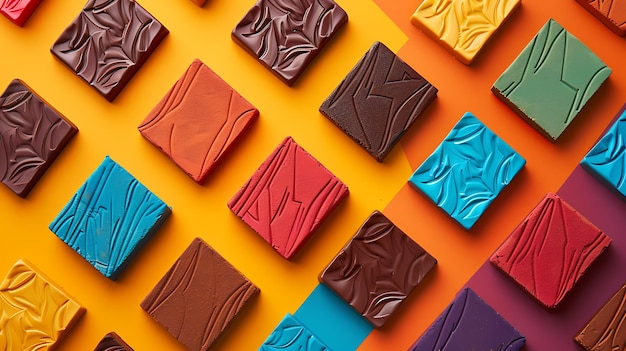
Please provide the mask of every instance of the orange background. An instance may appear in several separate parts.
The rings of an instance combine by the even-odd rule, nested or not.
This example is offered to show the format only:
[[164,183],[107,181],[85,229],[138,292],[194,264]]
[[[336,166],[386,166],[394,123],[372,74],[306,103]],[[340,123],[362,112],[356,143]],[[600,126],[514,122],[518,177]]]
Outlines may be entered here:
[[[317,276],[373,209],[380,209],[440,261],[437,268],[381,330],[374,330],[359,349],[363,350],[405,349],[420,335],[494,249],[547,191],[556,191],[621,106],[626,95],[625,40],[615,35],[573,0],[526,0],[470,66],[465,66],[411,25],[408,19],[420,1],[387,0],[336,0],[349,15],[349,22],[292,87],[287,87],[230,39],[230,31],[255,1],[210,0],[203,9],[186,0],[143,0],[139,2],[171,31],[169,35],[112,104],[105,100],[48,52],[51,45],[82,8],[85,0],[44,0],[22,29],[0,17],[0,87],[6,87],[14,77],[23,80],[79,128],[79,132],[25,200],[18,198],[4,186],[0,187],[0,276],[19,258],[27,258],[86,307],[87,312],[57,350],[92,349],[106,332],[116,331],[136,350],[183,350],[182,346],[139,307],[141,301],[196,235],[202,237],[262,290],[259,297],[219,340],[214,350],[256,350],[287,312],[293,313],[318,283]],[[171,217],[115,282],[106,279],[49,231],[47,226],[107,154],[114,159],[174,209]],[[260,110],[260,118],[200,187],[138,133],[137,126],[195,58],[199,58]],[[279,142],[288,134],[350,187],[350,194],[291,262],[283,259],[228,209],[226,203]],[[489,91],[492,83],[551,16],[586,44],[614,70],[612,75],[557,143],[551,143],[511,111]],[[408,132],[381,165],[318,112],[318,107],[375,40],[382,41],[440,90],[435,102]],[[405,183],[413,170],[430,154],[462,114],[469,110],[527,159],[526,167],[468,233]]]

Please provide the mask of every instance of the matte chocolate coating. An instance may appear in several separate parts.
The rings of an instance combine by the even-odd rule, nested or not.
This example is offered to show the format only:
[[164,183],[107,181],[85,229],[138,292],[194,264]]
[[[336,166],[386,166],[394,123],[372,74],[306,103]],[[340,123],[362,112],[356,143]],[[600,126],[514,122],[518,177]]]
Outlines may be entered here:
[[258,116],[259,111],[240,95],[214,72],[198,59],[195,59],[183,75],[138,127],[141,134],[164,153],[199,184],[203,183],[216,163],[222,158],[229,148]]
[[0,13],[1,13],[13,22],[19,26],[23,26],[27,20],[37,7],[40,4],[41,0],[0,0]]
[[292,85],[317,54],[348,20],[346,12],[332,0],[258,0],[232,31],[232,38],[236,42],[268,68],[279,78],[288,85]]
[[344,248],[336,256],[320,275],[320,281],[328,286],[358,312],[376,327],[381,327],[392,314],[435,266],[437,262],[434,258],[379,211],[374,211]]
[[562,134],[613,71],[604,62],[579,40],[553,19],[549,19],[545,24],[511,64],[494,83],[491,90],[503,102],[551,141],[555,142]]
[[258,288],[200,238],[195,238],[170,269],[140,304],[145,311],[191,351],[209,349],[212,344],[224,331],[234,319],[260,292]]
[[589,267],[610,244],[612,240],[556,194],[548,193],[520,224],[514,230],[490,258],[490,262],[517,283],[546,308],[555,308],[579,280]]
[[171,213],[171,209],[159,198],[117,163],[107,156],[101,164],[89,177],[49,226],[50,230],[107,278],[115,280],[148,240],[152,237]]
[[94,350],[95,351],[134,351],[119,335],[114,332],[111,332],[103,337]]
[[626,1],[622,0],[576,0],[580,4],[590,12],[611,30],[620,36],[626,36]]
[[471,289],[467,288],[460,291],[451,303],[424,333],[408,351],[456,351],[460,350],[493,351],[518,351],[524,346],[526,339],[500,315]]
[[28,262],[20,259],[11,268],[5,277],[0,283],[0,349],[4,351],[53,350],[85,312],[85,308],[47,277],[38,269]]
[[0,97],[0,178],[2,182],[20,197],[26,197],[31,190],[72,137],[77,133],[78,129],[47,103],[20,80],[16,79],[12,81]]
[[622,351],[626,350],[626,283],[597,311],[597,312],[583,329],[575,336],[575,340],[587,350],[594,351]]
[[319,110],[374,157],[380,163],[406,131],[436,97],[438,90],[383,44],[376,41],[339,85],[322,104]]
[[323,221],[349,192],[347,186],[294,141],[291,137],[287,137],[262,164],[247,182],[228,203],[229,208],[255,231],[281,255],[287,259],[292,258],[301,248]]
[[109,101],[113,101],[127,83],[169,32],[165,27],[134,0],[89,0],[78,16],[64,31],[56,41],[51,48],[51,53],[71,69],[100,93]]

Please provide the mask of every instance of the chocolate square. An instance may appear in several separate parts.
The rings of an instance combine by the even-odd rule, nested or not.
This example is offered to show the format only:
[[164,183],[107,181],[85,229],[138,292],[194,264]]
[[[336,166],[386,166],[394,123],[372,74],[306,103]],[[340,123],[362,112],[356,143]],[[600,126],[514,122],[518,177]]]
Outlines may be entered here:
[[110,332],[103,337],[98,344],[94,350],[95,351],[134,351],[118,334],[114,332]]
[[572,289],[589,267],[610,244],[612,240],[556,194],[548,193],[520,224],[512,232],[490,258],[490,262],[519,285],[545,307],[554,309]]
[[191,351],[200,350],[208,350],[212,344],[233,321],[236,316],[259,294],[260,290],[227,261],[200,238],[195,238],[174,264],[141,303],[141,307],[170,333]]
[[415,11],[411,18],[411,23],[421,30],[451,53],[457,59],[468,66],[474,59],[494,34],[521,4],[521,0],[487,0],[481,1],[459,0],[424,0]]
[[463,116],[433,153],[419,166],[409,180],[409,184],[423,193],[455,220],[465,228],[470,229],[502,190],[509,184],[525,164],[525,160],[505,142],[488,128],[475,116],[468,112]]
[[550,140],[555,142],[570,124],[613,71],[578,39],[566,30],[554,20],[550,19],[495,82],[491,89],[493,93],[518,114]]
[[451,303],[439,316],[408,351],[431,351],[435,350],[442,351],[471,350],[498,350],[515,351],[519,350],[524,346],[526,338],[522,335],[471,289],[466,288],[459,292]]
[[626,199],[626,149],[625,145],[626,139],[626,103],[617,114],[617,118],[608,130],[584,157],[580,163],[582,167],[610,188],[623,199]]
[[575,337],[575,341],[577,342],[587,350],[601,351],[605,350],[610,351],[623,351],[626,346],[626,284],[624,284],[596,313]]
[[53,349],[71,329],[84,313],[85,309],[78,302],[31,264],[23,260],[18,260],[12,267],[0,284],[0,341],[3,341],[3,350],[44,350]]
[[292,85],[317,54],[348,20],[346,12],[332,0],[283,0],[279,1],[263,0],[258,0],[232,31],[232,39],[270,70],[287,85]]
[[605,25],[619,36],[626,36],[626,1],[622,0],[578,0],[576,1],[585,8]]
[[51,48],[51,53],[93,87],[109,101],[113,101],[127,83],[139,69],[168,33],[167,29],[155,18],[134,0],[89,0],[78,16],[64,31],[56,41]]
[[349,192],[347,186],[295,142],[291,137],[287,137],[262,164],[247,182],[228,203],[228,207],[286,259],[291,259],[311,236],[323,221]]
[[321,105],[320,112],[325,115],[376,159],[380,163],[403,135],[435,98],[438,90],[382,43],[376,41],[339,85]]
[[72,137],[77,133],[78,129],[32,90],[21,80],[16,79],[12,81],[0,97],[0,177],[3,183],[20,197],[26,197],[31,190]]
[[381,327],[423,279],[435,266],[437,262],[434,258],[379,211],[374,211],[358,230],[354,236],[323,271],[320,276],[320,281],[325,284],[376,327]]
[[277,350],[292,351],[312,350],[327,351],[331,349],[318,337],[296,318],[290,314],[287,314],[276,327],[260,347],[258,351],[273,351]]
[[166,95],[155,107],[138,127],[141,134],[164,153],[200,185],[204,182],[212,168],[223,156],[237,139],[258,116],[258,110],[247,101],[200,60],[196,59]]
[[143,246],[155,233],[172,211],[168,206],[123,168],[107,156],[101,164],[85,182],[50,225],[49,229],[106,277],[115,280]]
[[31,15],[37,7],[40,4],[41,0],[3,0],[0,4],[0,12],[11,21],[19,26],[24,26],[25,22]]

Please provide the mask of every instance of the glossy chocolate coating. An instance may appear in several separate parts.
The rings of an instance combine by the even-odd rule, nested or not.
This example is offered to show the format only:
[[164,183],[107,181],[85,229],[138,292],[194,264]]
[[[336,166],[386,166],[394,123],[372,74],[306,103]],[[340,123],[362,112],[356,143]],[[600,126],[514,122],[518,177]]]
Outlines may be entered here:
[[600,351],[622,351],[626,350],[626,283],[597,311],[597,312],[574,339],[587,350]]
[[163,38],[168,34],[168,30],[156,19],[137,3],[133,0],[90,0],[77,17],[63,32],[50,49],[53,54],[101,94],[109,101],[113,101],[127,83],[156,48]]
[[111,332],[103,337],[94,350],[95,351],[134,351],[119,335],[114,332]]
[[77,133],[78,129],[21,81],[16,79],[11,82],[0,98],[0,180],[20,197],[26,197],[30,191],[71,138]]
[[381,327],[392,314],[435,266],[438,261],[396,226],[380,212],[374,211],[358,230],[356,234],[331,262],[320,276],[320,281],[327,285],[376,327]]
[[435,98],[438,90],[383,44],[376,42],[339,85],[321,105],[320,112],[326,116],[381,163],[406,131]]
[[232,31],[232,38],[247,51],[256,58],[288,85],[292,85],[309,63],[347,21],[348,17],[345,11],[332,0],[259,0],[248,12]]
[[212,344],[224,331],[238,314],[259,294],[260,290],[220,255],[199,238],[196,237],[170,269],[141,303],[143,309],[191,351],[209,349]]

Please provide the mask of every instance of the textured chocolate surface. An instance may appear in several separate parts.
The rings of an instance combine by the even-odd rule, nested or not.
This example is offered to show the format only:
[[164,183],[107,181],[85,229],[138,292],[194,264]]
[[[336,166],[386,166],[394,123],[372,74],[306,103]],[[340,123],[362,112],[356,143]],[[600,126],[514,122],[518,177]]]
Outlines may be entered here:
[[280,254],[287,259],[293,257],[340,201],[348,195],[348,187],[295,142],[291,137],[287,137],[261,165],[248,181],[228,203],[230,209],[254,230]]
[[494,133],[472,114],[468,112],[459,121],[436,149],[416,170],[409,180],[409,184],[423,193],[450,216],[466,229],[470,229],[487,209],[494,200],[514,178],[526,163],[525,159]]
[[22,26],[24,25],[26,21],[34,11],[41,1],[42,0],[0,0],[0,13],[1,13],[8,18],[17,25]]
[[167,34],[168,30],[134,0],[89,0],[78,16],[64,31],[50,49],[53,54],[100,93],[109,101],[113,101],[127,83],[138,70]]
[[118,334],[114,332],[110,332],[102,338],[94,350],[95,351],[134,351]]
[[196,238],[141,303],[142,308],[169,332],[191,351],[208,349],[211,345],[224,331],[244,308],[252,302],[252,298],[258,295],[260,290],[200,238]]
[[201,184],[205,181],[210,171],[237,139],[258,116],[258,110],[247,101],[200,60],[195,59],[183,75],[138,127],[141,134],[163,152],[191,177],[197,182]]
[[574,339],[587,350],[600,351],[621,351],[626,350],[626,283],[597,311],[597,312]]
[[626,1],[622,0],[576,0],[584,7],[615,33],[621,36],[626,36]]
[[380,212],[374,211],[344,248],[337,255],[320,275],[320,280],[334,291],[359,313],[376,327],[381,327],[392,314],[435,266],[437,262],[434,258]]
[[320,112],[326,116],[381,163],[406,131],[435,98],[438,90],[383,44],[376,41],[339,85],[321,105]]
[[452,302],[408,351],[456,351],[460,350],[493,351],[517,351],[524,346],[526,339],[499,314],[471,289],[467,288],[459,292]]
[[324,344],[324,342],[313,333],[301,322],[294,316],[287,314],[276,327],[260,347],[258,351],[330,351],[330,348]]
[[530,213],[514,230],[490,258],[490,262],[510,277],[545,307],[554,309],[558,305],[595,260],[611,244],[611,238],[590,222],[556,194],[548,193]]
[[0,180],[20,197],[26,197],[30,191],[71,138],[77,133],[78,129],[21,81],[16,79],[12,81],[0,97]]
[[152,237],[171,213],[171,209],[159,198],[117,163],[107,156],[101,164],[89,177],[49,226],[50,230],[106,277],[115,280],[148,240]]
[[50,350],[54,348],[86,311],[79,303],[48,278],[38,269],[31,264],[23,260],[18,260],[0,283],[0,349],[7,351],[40,350]]
[[305,69],[309,63],[348,20],[346,12],[332,0],[258,0],[232,31],[232,38],[246,50],[288,85],[292,85]]
[[610,75],[612,71],[603,61],[578,39],[553,19],[549,19],[545,24],[511,64],[494,83],[491,89],[494,94],[525,120],[553,142],[557,140]]

